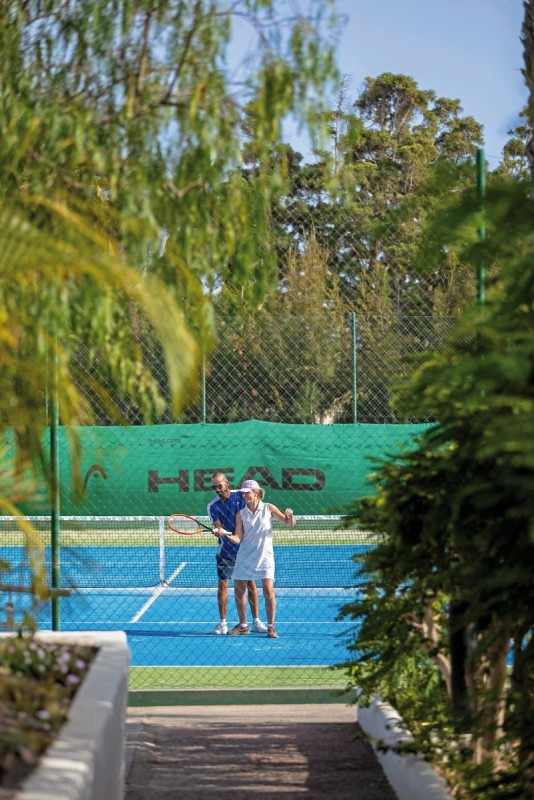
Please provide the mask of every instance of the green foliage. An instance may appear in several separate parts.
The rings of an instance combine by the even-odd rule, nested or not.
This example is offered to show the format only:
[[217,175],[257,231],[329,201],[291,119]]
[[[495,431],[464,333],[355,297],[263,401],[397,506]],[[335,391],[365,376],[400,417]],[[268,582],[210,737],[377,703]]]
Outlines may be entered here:
[[[279,176],[264,174],[263,163],[271,147],[279,141],[281,118],[292,113],[310,124],[324,87],[335,73],[331,43],[319,35],[329,22],[320,19],[329,2],[316,4],[317,18],[297,16],[281,23],[275,2],[240,2],[222,7],[212,0],[149,2],[117,1],[102,6],[89,0],[63,3],[60,7],[10,0],[0,16],[0,46],[4,64],[0,105],[9,135],[2,138],[3,187],[7,193],[19,192],[21,174],[30,193],[45,191],[49,194],[65,190],[93,199],[95,191],[120,212],[121,245],[141,268],[147,268],[147,252],[160,252],[162,235],[192,273],[207,277],[213,270],[225,272],[230,257],[241,278],[251,270],[261,277],[260,252],[266,205]],[[254,108],[254,125],[249,129],[260,164],[255,203],[250,205],[228,175],[241,161],[241,119],[247,102]],[[254,60],[241,64],[230,63],[233,37],[240,37],[237,21],[254,41]],[[137,233],[131,230],[127,220],[145,223]],[[249,236],[252,227],[261,235]],[[149,267],[158,270],[157,258]]]
[[[375,78],[366,78],[363,88],[349,109],[347,80],[341,83],[337,108],[329,110],[322,119],[332,139],[331,153],[318,149],[316,163],[303,164],[300,156],[288,147],[272,152],[271,170],[287,171],[287,189],[273,210],[273,222],[277,227],[277,248],[284,254],[293,246],[299,246],[311,227],[320,245],[328,249],[331,269],[339,276],[345,299],[352,304],[358,300],[360,281],[368,274],[371,280],[380,269],[389,277],[388,298],[399,312],[410,313],[417,301],[417,276],[426,272],[417,258],[423,227],[442,200],[459,191],[473,180],[473,161],[477,147],[482,141],[482,127],[472,118],[463,116],[459,101],[438,97],[432,90],[421,90],[409,76],[385,73]],[[444,257],[442,269],[436,268],[431,278],[437,287],[448,275],[447,262]],[[247,153],[252,151],[252,145],[247,144]]]
[[[287,257],[283,282],[278,291],[270,293],[260,307],[253,303],[249,284],[240,293],[228,291],[215,300],[215,309],[219,323],[220,343],[214,358],[214,382],[220,381],[221,372],[241,376],[241,391],[233,403],[231,394],[224,393],[216,404],[217,421],[250,418],[268,419],[274,421],[315,423],[327,420],[338,412],[339,397],[334,393],[336,388],[350,385],[349,355],[343,333],[346,310],[339,295],[339,282],[329,269],[328,255],[312,235],[301,253],[290,251]],[[212,379],[208,374],[208,388]]]
[[[469,175],[464,166],[470,163],[481,140],[481,126],[469,117],[462,117],[460,101],[437,97],[432,90],[420,90],[414,80],[404,75],[385,73],[375,78],[366,78],[364,85],[354,104],[356,119],[348,124],[347,139],[340,135],[337,179],[351,187],[349,206],[354,223],[358,256],[357,272],[352,265],[349,273],[356,278],[364,269],[372,272],[379,267],[385,268],[391,276],[390,295],[408,311],[410,284],[404,280],[406,275],[412,275],[421,230],[439,201],[451,188],[451,180],[457,191]],[[393,278],[401,288],[395,290]],[[355,138],[354,131],[356,127],[360,130]],[[449,176],[444,180],[445,170]]]
[[[456,254],[442,247],[431,266],[419,255],[425,226],[435,209],[474,180],[473,156],[482,140],[482,127],[470,117],[464,117],[459,101],[439,97],[431,90],[421,90],[409,76],[387,73],[366,80],[354,103],[348,104],[348,78],[341,83],[337,106],[325,112],[322,122],[332,137],[330,151],[317,149],[315,163],[303,163],[302,157],[288,146],[271,150],[271,171],[286,176],[286,181],[272,207],[270,222],[281,269],[280,286],[282,291],[293,252],[304,252],[311,232],[328,259],[329,272],[336,277],[345,307],[356,315],[358,329],[358,373],[365,376],[365,384],[359,382],[359,420],[393,422],[406,421],[388,402],[393,375],[398,379],[412,372],[411,354],[443,344],[448,320],[466,306],[473,293],[473,274]],[[336,391],[335,421],[342,422],[352,420],[349,373],[345,392]],[[254,146],[247,142],[247,179],[252,182],[255,176]],[[351,318],[347,315],[338,336],[351,342]],[[372,404],[377,395],[384,398],[384,410],[378,415]],[[328,280],[323,286],[327,305]],[[323,281],[319,270],[316,280]]]
[[[3,512],[17,514],[13,483],[35,479],[53,484],[45,432],[54,406],[71,442],[74,488],[80,490],[78,426],[93,423],[148,423],[178,419],[185,398],[198,396],[198,364],[213,337],[213,316],[206,290],[214,276],[251,282],[258,302],[274,274],[274,251],[268,247],[267,211],[283,180],[283,174],[265,168],[266,155],[279,144],[280,120],[291,113],[311,125],[334,70],[332,51],[335,19],[327,17],[331,0],[311,4],[311,14],[282,19],[275,0],[243,0],[224,7],[213,0],[113,0],[109,3],[69,0],[60,4],[39,0],[9,0],[0,5],[0,262],[0,349],[3,367],[0,379],[0,434],[9,433],[10,477],[0,497]],[[257,156],[257,172],[246,192],[238,171],[242,161],[242,120],[247,103],[255,110],[251,136]],[[248,26],[255,39],[254,62],[231,63],[237,24]],[[42,569],[37,579],[39,546],[32,532],[24,527],[38,592],[44,592]],[[155,374],[164,363],[165,385]]]
[[528,124],[528,109],[526,109],[519,115],[525,119],[525,123],[519,125],[514,129],[507,132],[510,138],[506,143],[503,149],[503,159],[496,171],[497,175],[514,177],[523,180],[528,180],[530,177],[530,167],[527,155],[528,142],[531,136],[531,130]]
[[[343,615],[366,616],[351,645],[358,655],[351,669],[369,697],[376,690],[385,692],[420,733],[429,725],[439,739],[439,730],[433,727],[437,714],[443,714],[443,687],[463,680],[468,695],[464,721],[473,737],[473,761],[494,764],[493,789],[499,782],[496,764],[512,755],[509,777],[519,778],[534,749],[530,722],[534,706],[532,687],[534,664],[532,648],[534,585],[531,566],[534,558],[534,291],[532,218],[534,211],[531,195],[520,185],[496,185],[487,193],[486,212],[493,236],[462,251],[464,260],[500,265],[497,278],[489,283],[486,304],[465,314],[452,337],[452,348],[427,359],[400,392],[398,402],[408,411],[416,407],[439,420],[419,441],[419,447],[379,466],[374,481],[378,493],[358,503],[351,515],[360,524],[388,535],[385,542],[364,559],[372,577],[363,600],[343,608]],[[411,694],[419,691],[409,659],[432,661],[442,677],[441,698],[434,698],[426,710],[414,703]],[[431,232],[451,241],[480,216],[476,198],[466,197]],[[463,631],[468,652],[459,677],[451,666],[451,635]],[[507,680],[504,665],[509,645],[513,664]],[[450,616],[450,605],[461,600],[461,617]],[[458,726],[454,702],[448,710],[451,725]]]
[[[222,8],[212,0],[150,2],[119,0],[103,5],[87,0],[57,4],[11,0],[0,8],[0,119],[0,156],[2,275],[0,282],[4,360],[0,429],[14,429],[18,470],[45,463],[40,434],[47,423],[55,364],[61,424],[75,426],[96,420],[117,423],[177,419],[183,397],[195,393],[194,369],[214,330],[207,288],[214,275],[240,283],[249,279],[257,302],[274,274],[274,251],[267,246],[267,209],[284,176],[264,167],[268,152],[279,142],[280,120],[287,114],[300,115],[305,123],[313,120],[325,86],[335,73],[329,29],[335,20],[322,17],[330,2],[314,4],[315,13],[281,21],[275,1],[241,2]],[[241,122],[246,104],[255,110],[249,135],[258,158],[255,180],[246,186],[236,170],[241,161]],[[255,62],[228,65],[237,21],[256,37]],[[166,365],[167,385],[160,386],[147,357],[147,342],[159,349]]]

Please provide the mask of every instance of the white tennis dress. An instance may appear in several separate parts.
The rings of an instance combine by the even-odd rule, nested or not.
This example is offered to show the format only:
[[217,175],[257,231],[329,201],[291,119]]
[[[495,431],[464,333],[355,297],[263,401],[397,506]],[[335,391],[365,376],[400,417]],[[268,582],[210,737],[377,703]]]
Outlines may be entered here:
[[251,513],[247,507],[243,508],[240,512],[243,525],[243,534],[237,555],[232,575],[233,579],[242,580],[259,580],[267,578],[274,579],[275,568],[273,544],[272,515],[268,504],[260,501],[255,513]]

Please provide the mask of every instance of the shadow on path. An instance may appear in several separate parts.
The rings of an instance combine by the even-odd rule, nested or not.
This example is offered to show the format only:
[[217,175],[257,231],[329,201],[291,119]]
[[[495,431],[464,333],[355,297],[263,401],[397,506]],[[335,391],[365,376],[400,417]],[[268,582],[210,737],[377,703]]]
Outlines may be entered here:
[[201,800],[257,797],[265,800],[301,798],[320,800],[394,800],[396,796],[385,777],[372,749],[355,720],[356,710],[336,704],[331,706],[271,706],[135,709],[129,716],[131,749],[124,800]]

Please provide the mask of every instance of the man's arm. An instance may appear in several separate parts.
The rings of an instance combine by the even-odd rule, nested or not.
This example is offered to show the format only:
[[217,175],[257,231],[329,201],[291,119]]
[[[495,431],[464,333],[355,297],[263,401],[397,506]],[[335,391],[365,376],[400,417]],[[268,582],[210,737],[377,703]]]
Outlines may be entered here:
[[217,535],[223,536],[222,535],[226,536],[228,540],[236,544],[240,544],[242,538],[243,532],[243,528],[240,511],[236,514],[235,527],[235,532],[233,535],[226,531],[221,528],[217,529],[220,531]]
[[[207,514],[213,523],[214,529],[221,528],[221,521],[217,517],[217,510],[218,509],[214,508],[216,500],[211,500],[207,506]],[[213,529],[212,534],[217,538],[219,538],[218,534]]]

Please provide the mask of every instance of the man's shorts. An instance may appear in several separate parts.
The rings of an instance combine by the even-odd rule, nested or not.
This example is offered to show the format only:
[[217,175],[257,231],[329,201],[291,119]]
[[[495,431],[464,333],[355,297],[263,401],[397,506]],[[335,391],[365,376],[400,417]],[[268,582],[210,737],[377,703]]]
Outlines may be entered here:
[[235,559],[229,559],[224,557],[217,554],[216,556],[217,570],[218,580],[230,580],[232,576],[233,571],[235,564]]

